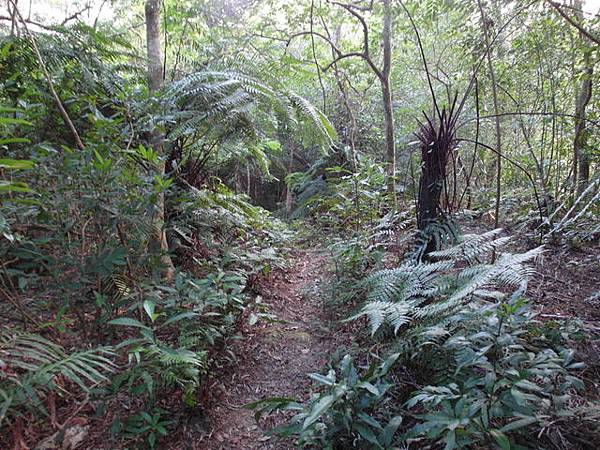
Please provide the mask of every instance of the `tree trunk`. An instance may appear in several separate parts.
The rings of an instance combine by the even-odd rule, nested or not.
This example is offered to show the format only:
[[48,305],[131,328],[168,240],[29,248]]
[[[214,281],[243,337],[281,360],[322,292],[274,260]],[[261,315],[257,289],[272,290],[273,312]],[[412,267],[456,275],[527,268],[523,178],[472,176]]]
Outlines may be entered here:
[[390,199],[390,206],[393,210],[397,208],[396,188],[395,178],[396,166],[394,132],[394,125],[392,101],[392,96],[389,84],[389,80],[382,81],[382,90],[384,111],[385,131],[386,161],[386,171],[388,191]]
[[383,0],[384,8],[383,37],[382,35],[383,51],[383,69],[380,76],[380,81],[382,89],[382,96],[384,113],[385,131],[386,159],[387,166],[386,170],[387,174],[388,193],[390,198],[390,205],[393,210],[397,209],[396,185],[395,175],[396,169],[395,140],[394,122],[393,111],[393,99],[390,82],[392,47],[391,43],[392,35],[391,27],[392,23],[390,0]]
[[[444,184],[444,175],[439,169],[441,165],[439,160],[432,158],[430,163],[424,161],[422,165],[422,172],[419,185],[417,220],[418,229],[422,231],[426,230],[427,226],[437,221],[440,217],[440,198]],[[433,250],[433,248],[428,247],[425,253]],[[431,151],[437,155],[437,150]]]
[[[585,47],[584,52],[584,66],[581,81],[576,93],[575,117],[574,122],[573,159],[573,172],[574,190],[578,195],[582,193],[588,185],[590,170],[590,162],[589,153],[587,149],[588,131],[586,120],[586,109],[591,99],[592,91],[593,63],[592,64],[590,43],[588,38],[580,32],[580,37]],[[582,2],[578,0],[575,4],[576,14],[580,22],[583,21]]]
[[[288,185],[286,183],[286,187],[285,206],[286,214],[289,218],[292,208],[293,202],[293,196],[290,190]],[[290,141],[290,156],[288,166],[288,175],[292,174],[294,159],[295,158],[294,151],[295,147],[293,142]]]
[[499,220],[501,193],[501,175],[502,165],[501,130],[499,105],[497,91],[497,83],[491,55],[491,42],[489,32],[489,22],[486,18],[481,0],[477,0],[483,25],[484,37],[486,49],[486,58],[491,82],[495,120],[496,149],[497,153],[496,164],[496,191],[495,214],[494,223],[496,229],[499,224]]
[[[145,7],[146,26],[148,69],[148,83],[149,91],[151,95],[155,93],[162,88],[163,82],[163,63],[160,38],[160,0],[146,0]],[[167,281],[172,281],[175,269],[169,254],[168,244],[164,228],[165,208],[165,202],[164,193],[157,194],[153,223],[155,231],[154,244],[161,252],[161,261],[164,267],[164,271],[163,275]],[[152,134],[153,148],[160,157],[157,169],[158,176],[164,176],[165,172],[164,151],[163,141],[165,136],[159,131],[155,129]]]
[[246,189],[246,193],[250,198],[251,192],[251,180],[250,163],[248,160],[246,163],[246,184],[247,184]]

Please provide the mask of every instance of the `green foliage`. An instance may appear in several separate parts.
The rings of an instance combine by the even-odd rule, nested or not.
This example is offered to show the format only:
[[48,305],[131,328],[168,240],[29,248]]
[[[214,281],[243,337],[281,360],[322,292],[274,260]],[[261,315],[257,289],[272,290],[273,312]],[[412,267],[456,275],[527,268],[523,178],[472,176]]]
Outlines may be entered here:
[[175,422],[174,421],[162,419],[165,411],[155,407],[151,413],[143,411],[127,419],[123,425],[123,431],[125,435],[131,438],[136,438],[140,436],[146,436],[146,441],[150,449],[156,448],[158,437],[167,437],[169,433],[167,427]]
[[71,382],[79,391],[88,392],[91,388],[108,381],[108,376],[118,368],[113,361],[114,352],[111,347],[101,347],[94,349],[68,352],[61,346],[38,335],[4,328],[0,333],[0,368],[3,374],[0,380],[0,426],[20,415],[26,409],[36,413],[41,412],[48,415],[43,401],[49,391],[62,395],[70,394],[59,380],[60,376]]
[[[74,151],[69,130],[54,122],[60,118],[29,45],[19,38],[6,38],[5,52],[0,53],[0,69],[8,81],[0,87],[1,104],[18,104],[19,108],[3,108],[2,133],[0,168],[3,192],[0,207],[0,288],[10,300],[27,302],[27,314],[0,306],[3,317],[37,322],[53,339],[9,329],[1,335],[0,364],[5,377],[0,382],[0,408],[3,432],[17,417],[44,410],[48,391],[65,396],[94,388],[93,395],[103,411],[116,396],[126,393],[136,400],[132,409],[116,409],[114,428],[125,440],[145,439],[146,445],[156,449],[171,423],[157,407],[165,397],[181,397],[181,406],[196,407],[205,378],[232,357],[228,344],[247,308],[254,321],[271,317],[247,286],[283,263],[276,249],[291,236],[286,226],[214,176],[223,156],[254,161],[268,174],[271,157],[281,149],[272,134],[270,105],[250,99],[246,109],[232,97],[237,89],[254,85],[258,97],[261,83],[241,75],[209,73],[210,82],[193,81],[195,88],[205,87],[204,98],[174,84],[157,98],[148,98],[142,82],[132,78],[136,65],[122,66],[121,43],[91,29],[79,28],[36,37],[56,89],[86,146]],[[210,129],[209,139],[219,145],[220,157],[212,153],[202,182],[189,185],[181,160],[157,148],[151,134],[156,127],[169,132],[166,144],[176,151],[190,126],[198,133]],[[165,227],[171,255],[178,267],[173,282],[162,279],[162,253],[154,241],[159,194],[165,194]],[[252,123],[260,139],[249,139],[240,126],[243,114],[258,121]],[[55,343],[74,336],[89,350],[68,351]],[[35,79],[21,76],[22,64],[30,67]],[[175,170],[163,175],[161,166],[172,160]],[[200,156],[200,149],[186,148],[194,160]],[[204,119],[196,124],[186,123],[191,114]]]
[[[465,448],[477,442],[493,442],[501,448],[518,448],[526,443],[533,430],[540,435],[547,429],[547,439],[553,440],[555,433],[569,434],[568,422],[572,420],[592,421],[592,417],[582,415],[573,408],[574,388],[583,388],[583,383],[572,374],[584,366],[574,361],[574,351],[565,348],[555,351],[542,340],[532,340],[528,334],[537,321],[520,300],[486,307],[469,308],[451,317],[442,324],[427,328],[414,338],[411,345],[421,344],[411,352],[411,358],[421,358],[435,366],[435,378],[443,383],[426,386],[414,393],[405,406],[418,410],[424,408],[427,412],[416,416],[419,423],[408,432],[408,436],[427,435],[428,439],[441,440],[448,449]],[[551,425],[559,418],[565,422],[563,430],[553,430]],[[444,359],[436,362],[435,357]]]
[[339,165],[323,168],[318,164],[304,176],[298,175],[289,176],[287,180],[289,186],[297,196],[298,205],[293,217],[311,216],[318,226],[336,233],[344,233],[350,230],[356,230],[373,226],[384,214],[387,203],[385,180],[383,165],[375,163],[365,157],[361,161],[357,172],[350,170],[344,165]]
[[297,436],[299,447],[332,449],[356,447],[359,441],[363,448],[392,449],[394,436],[402,421],[402,416],[396,416],[384,422],[380,412],[389,408],[390,400],[386,395],[391,385],[386,377],[400,355],[396,354],[389,357],[383,362],[375,361],[361,374],[350,355],[346,355],[341,361],[337,370],[331,369],[326,376],[316,373],[309,375],[313,381],[317,381],[319,389],[304,406],[291,399],[279,398],[265,399],[244,406],[257,411],[255,416],[258,420],[262,414],[278,409],[298,412],[287,425],[277,428],[272,432],[285,436]]
[[[389,360],[419,371],[421,379],[426,375],[426,384],[416,389],[413,378],[405,385],[403,375],[398,378],[388,370],[374,371],[372,366],[364,377],[358,377],[349,357],[344,358],[337,370],[345,376],[336,382],[336,370],[331,370],[327,376],[311,376],[326,387],[317,391],[306,405],[287,399],[268,399],[248,405],[262,413],[280,409],[299,412],[288,424],[272,431],[286,436],[295,435],[299,437],[298,446],[315,444],[323,448],[395,448],[417,440],[441,443],[447,450],[487,445],[504,449],[531,448],[545,448],[543,442],[552,442],[560,436],[570,442],[577,442],[580,427],[589,435],[598,436],[600,432],[595,422],[599,405],[590,402],[582,408],[575,391],[584,385],[576,375],[585,365],[574,361],[574,351],[564,347],[554,350],[543,335],[534,336],[533,331],[540,325],[523,302],[519,301],[486,305],[476,302],[435,324],[403,337],[396,347],[402,350]],[[542,447],[530,445],[529,437],[534,432],[542,441]],[[402,395],[407,399],[403,405],[397,401]],[[399,433],[394,432],[402,425]]]
[[[242,314],[250,305],[250,297],[244,290],[248,275],[264,269],[264,259],[249,255],[240,261],[234,261],[229,270],[217,269],[200,279],[184,273],[177,273],[173,286],[155,285],[139,286],[140,292],[130,292],[129,309],[133,315],[113,319],[107,324],[128,329],[126,336],[135,336],[122,340],[117,348],[128,355],[128,365],[113,380],[111,391],[115,393],[126,388],[131,394],[144,399],[143,410],[122,419],[123,423],[145,423],[134,427],[139,435],[143,435],[149,441],[164,433],[159,433],[153,438],[155,431],[145,422],[149,413],[164,392],[175,390],[180,393],[181,403],[189,407],[197,406],[199,393],[212,370],[223,363],[221,353],[215,353],[215,349],[227,350],[227,339],[236,332],[236,326]],[[123,425],[126,435],[134,436],[127,425]],[[265,315],[257,312],[257,319]]]
[[336,275],[338,279],[359,279],[382,261],[386,248],[394,238],[394,233],[406,227],[409,221],[403,220],[399,213],[389,212],[371,225],[368,230],[357,232],[347,237],[334,238],[330,248],[336,269]]
[[[525,264],[540,253],[540,247],[522,254],[499,254],[494,263],[484,264],[481,260],[510,240],[495,230],[484,234],[464,236],[459,244],[430,254],[435,262],[420,262],[410,259],[398,267],[375,272],[364,279],[368,302],[351,320],[367,315],[372,334],[389,326],[395,335],[379,333],[385,344],[383,352],[392,354],[390,361],[398,361],[392,370],[385,364],[378,373],[373,366],[360,378],[349,355],[326,376],[311,376],[327,387],[320,389],[304,404],[286,399],[268,399],[249,405],[262,413],[280,409],[298,411],[286,426],[275,429],[278,434],[298,436],[298,446],[316,445],[322,448],[396,448],[418,441],[428,445],[443,445],[445,449],[483,447],[508,449],[543,448],[559,439],[576,443],[581,430],[589,436],[599,437],[600,430],[595,423],[599,406],[578,397],[577,391],[585,386],[577,375],[585,365],[575,360],[575,352],[569,348],[581,336],[576,329],[552,326],[538,322],[522,298],[531,272]],[[538,447],[532,444],[528,437],[534,432],[541,441]],[[394,430],[388,438],[381,433],[393,424]]]
[[[459,224],[449,220],[433,223],[415,238],[412,254],[400,264],[395,259],[405,243],[397,231],[409,224],[419,163],[413,151],[414,118],[431,109],[430,87],[443,109],[445,97],[475,81],[456,125],[458,144],[446,170],[442,202],[449,209],[466,206],[479,222],[503,220],[524,235],[545,232],[549,244],[565,241],[576,251],[598,240],[598,90],[594,87],[582,117],[573,119],[573,101],[585,98],[581,87],[587,76],[595,87],[599,75],[590,69],[597,50],[548,3],[413,1],[404,2],[419,33],[419,47],[415,46],[409,21],[399,4],[391,3],[394,41],[390,67],[397,164],[395,174],[386,174],[380,86],[369,65],[359,61],[361,25],[368,31],[369,58],[379,65],[382,3],[355,2],[344,11],[334,2],[300,4],[290,0],[165,2],[161,5],[166,88],[151,97],[147,89],[143,31],[130,21],[141,13],[141,2],[105,2],[99,10],[113,8],[110,23],[83,24],[77,15],[57,27],[31,13],[28,20],[53,88],[85,145],[80,151],[67,127],[30,40],[20,22],[1,29],[0,46],[0,312],[0,446],[10,447],[6,431],[22,417],[34,428],[25,440],[49,430],[36,417],[56,395],[62,399],[60,414],[83,392],[105,406],[124,394],[135,400],[131,409],[116,411],[115,431],[138,446],[156,448],[175,426],[160,407],[166,398],[194,407],[207,378],[232,357],[228,344],[243,323],[271,318],[256,290],[261,278],[285,263],[280,250],[293,236],[285,224],[257,205],[286,206],[286,217],[302,220],[299,229],[317,228],[320,243],[327,234],[336,276],[330,286],[336,300],[351,305],[367,300],[351,318],[368,322],[379,351],[393,353],[401,363],[385,369],[378,363],[363,371],[349,356],[326,376],[312,374],[322,386],[306,405],[278,398],[261,406],[293,409],[298,415],[283,432],[299,436],[302,444],[333,448],[389,448],[412,445],[514,449],[535,445],[526,435],[535,435],[546,449],[597,440],[598,407],[576,396],[578,366],[568,348],[577,337],[564,324],[538,323],[521,303],[531,271],[528,265],[542,250],[513,254],[499,252],[508,241],[498,231],[459,238]],[[488,145],[498,136],[502,153],[500,218],[492,215],[496,158]],[[388,211],[386,179],[391,175],[402,197],[398,212]],[[172,280],[163,278],[166,249],[155,241],[163,230],[176,271]],[[483,65],[482,26],[498,37],[490,51],[493,67]],[[568,8],[563,10],[592,33],[600,19]],[[430,62],[431,85],[415,74],[415,61],[422,56]],[[491,98],[503,113],[500,131],[490,125]],[[532,208],[532,183],[541,195],[542,220]],[[484,72],[492,68],[498,75],[496,87]],[[573,151],[580,137],[585,145]]]
[[[266,175],[270,176],[268,169],[270,162],[265,152],[277,150],[279,144],[268,138],[286,129],[296,129],[302,135],[326,148],[336,138],[335,131],[324,114],[305,99],[294,93],[271,86],[243,73],[204,70],[185,77],[173,83],[166,91],[163,96],[165,115],[158,119],[167,127],[169,140],[176,143],[186,155],[187,159],[192,158],[195,152],[203,156],[212,152],[217,144],[227,144],[234,149],[227,153],[229,157],[251,156]],[[235,142],[247,142],[244,153],[235,149]]]
[[368,317],[373,335],[384,323],[390,325],[396,334],[404,325],[421,327],[430,323],[437,323],[477,299],[503,299],[506,295],[497,288],[513,289],[512,298],[516,298],[524,293],[530,271],[524,264],[540,255],[543,249],[539,247],[522,254],[501,254],[493,264],[479,263],[480,259],[508,242],[507,237],[499,237],[501,230],[495,230],[481,235],[464,235],[461,243],[448,249],[430,253],[429,257],[438,260],[434,262],[418,262],[410,260],[395,268],[376,272],[365,278],[364,283],[368,292],[367,301],[359,313],[350,318],[356,319],[364,316]]
[[423,230],[418,230],[415,239],[414,247],[412,256],[417,260],[422,260],[428,251],[435,250],[439,250],[446,246],[458,243],[460,234],[459,225],[450,217],[445,217],[435,221],[428,223]]

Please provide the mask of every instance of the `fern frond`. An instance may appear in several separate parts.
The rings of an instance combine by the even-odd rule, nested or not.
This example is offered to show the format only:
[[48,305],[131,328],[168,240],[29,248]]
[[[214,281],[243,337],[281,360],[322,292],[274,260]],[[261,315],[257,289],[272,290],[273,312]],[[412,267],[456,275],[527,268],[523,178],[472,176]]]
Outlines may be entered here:
[[437,259],[450,259],[458,261],[465,260],[472,263],[476,258],[505,245],[506,243],[510,241],[510,237],[499,237],[503,229],[495,229],[479,235],[473,234],[469,234],[462,236],[460,243],[447,249],[431,252],[430,257]]
[[0,424],[6,416],[10,416],[17,407],[25,405],[36,410],[45,412],[41,399],[48,390],[57,389],[53,382],[56,375],[61,375],[77,385],[82,391],[86,391],[92,386],[108,381],[107,375],[115,371],[116,366],[112,359],[114,353],[111,347],[105,347],[68,353],[59,345],[37,335],[13,330],[0,330],[0,365],[4,370],[4,376],[0,381]]
[[470,278],[468,282],[453,294],[449,299],[450,302],[458,301],[470,297],[476,291],[489,286],[494,282],[510,287],[517,287],[524,291],[530,271],[524,269],[522,264],[535,258],[543,252],[543,247],[538,247],[522,254],[507,254],[501,255],[494,264],[488,265],[481,272]]
[[424,326],[440,325],[447,318],[458,312],[477,299],[492,299],[498,301],[504,298],[505,294],[496,288],[511,289],[513,298],[520,296],[525,292],[532,270],[526,263],[532,261],[543,252],[543,248],[539,247],[520,254],[501,254],[493,264],[484,264],[476,262],[478,257],[492,250],[496,250],[510,240],[506,237],[498,237],[502,230],[495,230],[481,235],[465,235],[462,242],[448,249],[429,254],[439,260],[435,262],[418,262],[410,260],[396,268],[378,271],[364,279],[364,285],[368,291],[366,303],[359,313],[350,318],[368,317],[372,334],[385,324],[389,324],[396,333],[405,324]]
[[394,328],[394,332],[397,332],[400,327],[410,322],[411,318],[409,314],[413,305],[408,302],[398,302],[372,301],[366,304],[359,313],[349,318],[348,320],[354,320],[364,316],[368,318],[370,323],[371,333],[374,334],[383,324],[387,322]]
[[337,135],[333,126],[329,121],[326,116],[313,105],[304,98],[292,92],[288,92],[287,94],[292,104],[300,110],[303,114],[309,118],[312,122],[322,133],[325,136],[331,141],[335,141],[337,139]]

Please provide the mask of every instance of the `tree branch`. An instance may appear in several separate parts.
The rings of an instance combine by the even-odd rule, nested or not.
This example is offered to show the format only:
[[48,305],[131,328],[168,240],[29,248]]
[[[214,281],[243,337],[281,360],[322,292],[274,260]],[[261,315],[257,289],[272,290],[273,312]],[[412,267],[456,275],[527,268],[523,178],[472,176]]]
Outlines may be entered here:
[[[558,117],[573,118],[585,121],[595,126],[600,128],[600,123],[591,119],[570,114],[564,113],[547,112],[525,111],[516,111],[514,112],[509,112],[501,113],[497,115],[493,114],[481,116],[480,115],[479,119],[486,119],[498,117],[513,116],[523,115],[534,116],[545,116]],[[476,117],[467,119],[457,126],[457,130],[470,122],[477,120],[479,118]]]
[[43,60],[42,56],[37,46],[34,36],[30,32],[25,21],[18,10],[15,0],[8,0],[12,4],[19,20],[22,24],[27,35],[31,43],[41,69],[48,84],[51,93],[63,119],[73,135],[77,147],[82,151],[85,147],[75,127],[61,101],[54,87],[52,80]]
[[345,59],[351,57],[357,57],[364,58],[364,54],[360,52],[351,52],[349,53],[341,54],[333,60],[326,66],[322,69],[323,73],[330,69],[333,65],[337,64],[340,60]]
[[326,93],[321,74],[321,69],[318,63],[315,46],[315,41],[313,32],[314,24],[314,0],[311,0],[310,17],[310,28],[311,46],[313,59],[316,67],[318,79],[321,89],[322,93],[323,109],[323,113],[326,113]]
[[81,10],[64,19],[61,23],[61,27],[62,26],[66,25],[69,21],[76,19],[80,15],[86,11],[90,8],[90,5],[89,4]]
[[287,40],[286,48],[290,44],[292,39],[302,36],[310,36],[311,34],[320,38],[329,44],[336,54],[343,54],[340,50],[333,41],[332,41],[326,36],[316,31],[301,31],[291,35]]
[[331,3],[339,6],[343,8],[356,18],[361,24],[363,32],[363,50],[361,56],[367,63],[380,79],[384,79],[384,73],[375,65],[370,56],[369,41],[368,26],[364,17],[359,14],[355,9],[360,9],[355,5],[351,5],[333,1]]
[[579,31],[589,39],[598,45],[600,45],[600,38],[593,35],[588,31],[581,25],[574,20],[561,9],[560,5],[551,0],[546,0],[546,2],[552,6],[565,20]]
[[[55,31],[55,28],[52,26],[50,26],[37,22],[27,19],[28,20],[23,20],[27,23],[49,31]],[[11,21],[12,23],[12,17],[6,16],[0,16],[0,20],[3,21]]]
[[475,144],[487,149],[491,151],[501,158],[507,161],[522,171],[526,175],[530,182],[533,189],[540,216],[541,223],[544,223],[543,210],[539,196],[534,178],[531,175],[522,165],[510,158],[503,154],[499,152],[494,148],[486,144],[480,142],[465,138],[460,138],[456,140]]
[[439,120],[442,120],[441,114],[431,80],[431,77],[424,51],[420,35],[412,16],[406,7],[403,1],[399,0],[401,6],[407,15],[409,19],[414,32],[416,36],[418,46],[422,59],[423,65],[425,70],[430,91],[434,107],[438,115]]

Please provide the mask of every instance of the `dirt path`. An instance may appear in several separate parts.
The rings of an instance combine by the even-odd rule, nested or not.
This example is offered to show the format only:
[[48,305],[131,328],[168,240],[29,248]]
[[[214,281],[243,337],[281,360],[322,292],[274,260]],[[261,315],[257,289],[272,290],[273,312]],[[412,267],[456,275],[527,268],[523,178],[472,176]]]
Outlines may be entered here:
[[276,315],[278,322],[253,325],[246,325],[243,331],[244,339],[233,350],[240,360],[233,373],[226,375],[220,385],[221,394],[216,396],[217,400],[211,409],[208,419],[210,432],[199,442],[194,442],[193,448],[211,450],[294,449],[293,442],[265,436],[263,431],[282,421],[283,417],[272,417],[259,427],[255,422],[252,411],[240,408],[241,405],[266,397],[275,396],[306,398],[310,384],[307,373],[320,371],[327,362],[330,355],[338,346],[348,344],[349,336],[333,332],[333,318],[326,312],[319,294],[320,287],[327,279],[327,258],[317,251],[302,251],[293,256],[289,269],[285,272],[276,274],[259,288],[264,301],[269,306],[269,313]]

